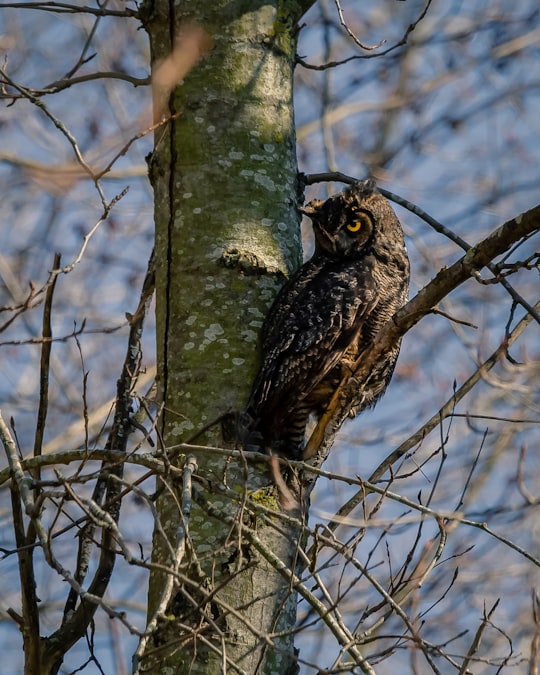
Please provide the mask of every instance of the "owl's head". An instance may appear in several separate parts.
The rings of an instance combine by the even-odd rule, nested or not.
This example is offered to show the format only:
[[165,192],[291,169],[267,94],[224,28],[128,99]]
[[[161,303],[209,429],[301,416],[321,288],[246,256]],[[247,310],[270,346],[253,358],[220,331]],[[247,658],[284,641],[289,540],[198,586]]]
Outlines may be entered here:
[[387,200],[378,192],[374,180],[360,181],[343,191],[325,200],[315,200],[306,205],[302,212],[310,217],[313,223],[316,243],[316,252],[323,253],[331,257],[353,259],[363,257],[377,242],[389,227],[396,225],[401,230],[399,222]]

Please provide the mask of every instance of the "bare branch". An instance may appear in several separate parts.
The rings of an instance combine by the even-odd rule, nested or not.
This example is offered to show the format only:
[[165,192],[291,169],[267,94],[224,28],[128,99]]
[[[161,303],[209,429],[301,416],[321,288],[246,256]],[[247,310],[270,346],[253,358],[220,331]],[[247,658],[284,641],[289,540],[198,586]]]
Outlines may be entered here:
[[[40,455],[42,451],[43,440],[47,415],[49,392],[49,375],[52,334],[51,322],[52,304],[57,277],[54,277],[47,289],[44,306],[42,333],[43,340],[42,344],[40,366],[40,388],[39,403],[34,444],[34,456]],[[53,264],[53,269],[57,269],[60,264],[61,257],[59,253],[55,253]],[[40,480],[39,470],[35,475],[36,480]]]
[[[22,607],[21,630],[23,637],[23,646],[28,665],[37,671],[40,661],[40,649],[39,644],[40,626],[38,602],[34,569],[33,546],[28,547],[23,512],[21,505],[22,500],[26,513],[33,510],[33,506],[30,501],[30,491],[28,482],[24,476],[17,452],[17,448],[8,428],[3,419],[0,411],[0,436],[8,458],[9,470],[13,483],[11,487],[11,502],[13,522],[19,567],[19,574],[21,586],[21,603]],[[35,540],[32,528],[31,543]]]
[[[135,87],[142,86],[148,86],[151,82],[150,77],[140,78],[122,72],[104,71],[98,71],[93,73],[89,73],[75,77],[68,77],[57,80],[41,88],[28,87],[27,91],[37,97],[40,96],[54,94],[67,89],[75,85],[96,80],[112,79],[127,82]],[[5,98],[9,99],[13,97],[8,94],[2,94],[0,98]]]
[[[531,315],[526,315],[516,326],[512,332],[507,336],[507,340],[488,357],[441,408],[413,434],[396,449],[385,458],[373,472],[369,479],[369,483],[376,484],[392,466],[412,448],[422,442],[427,435],[440,424],[442,420],[450,416],[456,416],[455,409],[456,404],[469,392],[484,375],[488,371],[496,365],[509,347],[515,342],[532,320]],[[342,519],[352,512],[366,496],[366,487],[364,486],[340,508],[335,518],[328,524],[332,530],[339,525]],[[540,310],[540,300],[537,304],[537,309]]]
[[57,13],[80,14],[90,14],[96,16],[104,16],[134,18],[138,18],[138,11],[127,8],[123,11],[117,10],[109,10],[104,8],[75,5],[65,3],[50,1],[52,2],[8,2],[1,5],[7,7],[25,9],[35,9]]
[[18,492],[23,503],[26,515],[32,515],[34,512],[34,503],[31,494],[32,480],[25,477],[19,457],[16,445],[7,425],[3,419],[0,410],[0,439],[4,447],[7,456],[9,467],[9,471],[15,483]]
[[[102,529],[99,564],[87,592],[81,598],[78,588],[72,584],[66,605],[62,626],[43,642],[43,657],[47,663],[61,663],[63,656],[68,649],[83,636],[99,604],[93,601],[95,597],[102,598],[107,588],[115,563],[114,532],[108,527]],[[132,428],[130,422],[131,392],[138,375],[140,363],[140,342],[146,314],[154,289],[154,266],[152,254],[149,262],[147,274],[142,289],[138,308],[132,318],[127,351],[121,375],[117,385],[117,395],[113,425],[106,444],[106,449],[126,453],[127,441]],[[100,477],[95,486],[92,501],[99,506],[104,502],[104,509],[114,523],[118,522],[120,511],[120,485],[108,476],[111,475],[121,478],[123,473],[123,462],[114,464],[104,462]],[[89,551],[93,544],[94,526],[88,525],[85,533],[80,537],[78,578],[83,579],[88,568]],[[81,600],[79,606],[75,609],[77,597]]]
[[354,638],[347,628],[336,621],[325,605],[314,595],[294,572],[272,551],[262,542],[253,530],[245,525],[239,525],[237,519],[217,508],[210,502],[206,498],[200,489],[194,489],[194,499],[212,516],[223,520],[236,530],[241,527],[240,535],[250,543],[272,566],[276,570],[286,578],[294,589],[298,591],[311,605],[317,609],[319,615],[335,636],[339,643],[347,648],[354,661],[363,673],[375,675],[375,671],[369,662],[365,659],[356,645]]
[[175,576],[184,557],[185,553],[191,507],[192,493],[192,477],[197,468],[197,461],[193,455],[188,455],[183,471],[182,510],[182,519],[176,544],[176,550],[172,551],[171,574],[167,575],[164,587],[161,593],[158,605],[153,615],[150,619],[133,657],[133,674],[137,675],[139,671],[140,660],[147,649],[148,642],[158,627],[159,621],[163,618],[171,600],[175,586]]

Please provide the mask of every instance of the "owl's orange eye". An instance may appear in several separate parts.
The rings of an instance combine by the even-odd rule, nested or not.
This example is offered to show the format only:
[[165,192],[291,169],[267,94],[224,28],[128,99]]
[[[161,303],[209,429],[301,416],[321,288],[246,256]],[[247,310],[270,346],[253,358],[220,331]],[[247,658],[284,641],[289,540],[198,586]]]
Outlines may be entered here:
[[347,224],[347,228],[350,232],[354,233],[358,232],[361,228],[362,224],[361,220],[356,220],[351,223]]

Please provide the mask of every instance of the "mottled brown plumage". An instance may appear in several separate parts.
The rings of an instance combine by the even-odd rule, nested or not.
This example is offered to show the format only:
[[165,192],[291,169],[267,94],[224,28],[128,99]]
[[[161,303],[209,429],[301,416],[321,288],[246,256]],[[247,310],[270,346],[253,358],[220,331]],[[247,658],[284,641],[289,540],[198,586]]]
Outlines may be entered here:
[[[324,201],[313,201],[303,210],[312,219],[316,242],[314,256],[296,272],[280,291],[265,320],[262,331],[262,363],[254,383],[247,409],[249,425],[248,445],[273,450],[294,459],[301,458],[307,421],[311,414],[320,417],[324,412],[336,388],[352,363],[372,341],[377,332],[406,301],[409,281],[409,264],[401,226],[389,203],[377,190],[373,181],[366,179]],[[389,383],[399,351],[399,344],[360,382],[346,405],[347,413],[353,416],[377,402]]]

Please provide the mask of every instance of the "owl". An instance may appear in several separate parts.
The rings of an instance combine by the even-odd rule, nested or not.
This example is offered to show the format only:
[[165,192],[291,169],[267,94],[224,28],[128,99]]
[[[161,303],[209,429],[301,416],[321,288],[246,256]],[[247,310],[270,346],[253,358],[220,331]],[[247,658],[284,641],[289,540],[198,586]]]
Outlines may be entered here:
[[[336,388],[344,376],[351,373],[351,365],[370,345],[380,329],[407,300],[409,281],[409,263],[401,225],[389,203],[377,190],[374,181],[365,179],[324,201],[311,201],[302,212],[312,219],[315,241],[314,255],[294,273],[278,294],[264,322],[261,335],[262,351],[261,366],[254,382],[245,417],[249,420],[249,446],[257,445],[261,450],[272,450],[291,459],[302,459],[306,428],[310,415],[318,419],[325,411]],[[381,359],[349,396],[344,406],[351,417],[375,404],[384,392],[391,378],[399,351],[398,345]]]

